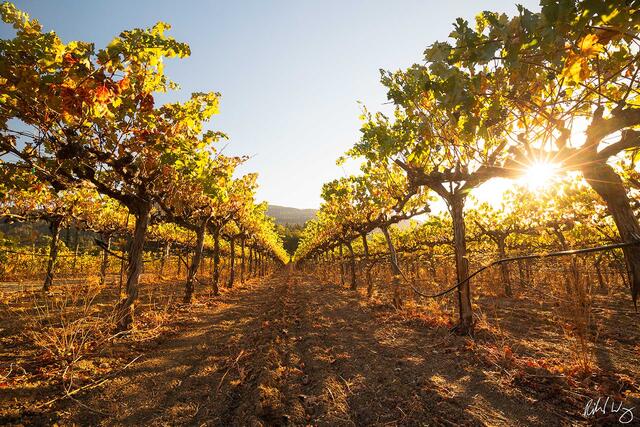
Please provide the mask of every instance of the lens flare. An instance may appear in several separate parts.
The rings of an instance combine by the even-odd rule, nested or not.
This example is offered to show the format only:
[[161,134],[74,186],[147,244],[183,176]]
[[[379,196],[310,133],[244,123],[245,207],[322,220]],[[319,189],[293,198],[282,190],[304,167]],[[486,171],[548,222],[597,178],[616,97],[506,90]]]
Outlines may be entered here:
[[558,165],[546,162],[537,162],[532,164],[527,168],[526,172],[522,178],[522,182],[531,190],[539,190],[543,189],[550,184],[550,182],[557,173],[558,169]]

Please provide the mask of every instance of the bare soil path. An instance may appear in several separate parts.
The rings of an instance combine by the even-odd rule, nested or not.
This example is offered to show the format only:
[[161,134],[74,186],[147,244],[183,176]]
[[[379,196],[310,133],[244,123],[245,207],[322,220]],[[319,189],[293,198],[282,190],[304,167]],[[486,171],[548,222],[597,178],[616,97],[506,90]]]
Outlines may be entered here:
[[516,387],[506,386],[499,367],[488,365],[469,348],[468,339],[453,336],[444,328],[433,328],[395,316],[389,307],[370,305],[354,292],[299,274],[282,272],[258,283],[247,284],[224,294],[216,305],[195,310],[192,317],[181,325],[178,333],[160,343],[112,381],[77,398],[77,402],[67,400],[62,411],[61,424],[122,425],[327,425],[567,425],[581,420],[566,414],[565,408],[552,399],[541,399]]

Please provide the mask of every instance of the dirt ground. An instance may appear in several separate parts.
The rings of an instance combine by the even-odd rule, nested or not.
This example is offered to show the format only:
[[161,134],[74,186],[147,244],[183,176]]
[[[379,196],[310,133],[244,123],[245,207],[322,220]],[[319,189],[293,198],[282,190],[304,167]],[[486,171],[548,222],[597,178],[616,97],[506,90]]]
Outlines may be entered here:
[[[536,354],[549,350],[535,347],[536,334],[520,348],[503,346],[495,337],[495,331],[481,328],[476,339],[451,335],[447,327],[422,317],[400,313],[384,303],[369,302],[357,293],[303,274],[282,272],[261,281],[253,281],[223,294],[212,304],[198,304],[173,320],[170,332],[118,356],[124,361],[140,356],[127,367],[112,374],[104,384],[59,401],[34,416],[27,411],[21,420],[5,418],[6,423],[78,425],[310,425],[333,426],[368,425],[514,425],[571,425],[616,423],[621,413],[607,413],[585,418],[584,411],[589,398],[621,394],[629,397],[622,407],[637,407],[634,423],[640,420],[640,407],[634,399],[638,392],[638,353],[630,355],[624,361],[633,368],[624,375],[607,371],[587,377],[572,376],[531,361]],[[508,316],[509,306],[493,310],[496,316]],[[5,402],[26,392],[10,390]],[[553,339],[548,341],[550,352],[554,345]],[[509,332],[508,321],[502,326]]]

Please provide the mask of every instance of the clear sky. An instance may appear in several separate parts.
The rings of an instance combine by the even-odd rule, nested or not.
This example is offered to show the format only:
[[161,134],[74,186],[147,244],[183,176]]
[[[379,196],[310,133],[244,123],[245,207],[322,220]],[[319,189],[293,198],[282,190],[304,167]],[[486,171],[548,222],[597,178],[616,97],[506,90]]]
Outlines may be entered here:
[[[422,61],[422,51],[434,41],[446,39],[456,17],[472,20],[480,10],[502,11],[512,14],[517,10],[513,0],[470,1],[466,0],[282,0],[190,1],[138,0],[116,1],[29,0],[14,3],[39,20],[47,30],[55,30],[64,41],[79,40],[95,42],[98,48],[103,47],[122,30],[138,27],[148,27],[161,20],[173,25],[170,35],[189,44],[192,50],[191,58],[168,61],[165,69],[170,78],[181,85],[181,90],[161,100],[186,99],[192,91],[217,91],[222,93],[221,113],[214,118],[211,127],[226,132],[230,137],[226,153],[251,155],[242,172],[259,172],[258,199],[281,205],[302,208],[319,207],[321,183],[354,171],[336,166],[335,162],[359,137],[360,100],[371,110],[385,109],[386,95],[379,82],[379,68],[394,70]],[[537,1],[520,0],[521,5],[538,10]],[[11,31],[5,26],[0,26],[0,37],[10,37]]]

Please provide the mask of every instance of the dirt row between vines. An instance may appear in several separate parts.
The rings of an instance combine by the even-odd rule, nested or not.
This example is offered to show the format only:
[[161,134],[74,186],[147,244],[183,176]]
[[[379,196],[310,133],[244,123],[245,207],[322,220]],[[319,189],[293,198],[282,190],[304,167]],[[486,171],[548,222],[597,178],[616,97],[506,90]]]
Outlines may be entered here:
[[452,336],[445,327],[435,327],[397,314],[389,306],[370,303],[351,291],[298,274],[279,273],[265,280],[244,285],[222,295],[216,304],[194,308],[190,317],[177,323],[175,333],[160,339],[139,359],[115,378],[100,387],[66,400],[55,409],[58,424],[105,425],[459,425],[555,425],[585,422],[579,418],[586,402],[565,400],[555,387],[541,388],[521,384],[498,365],[485,360],[469,338]]

